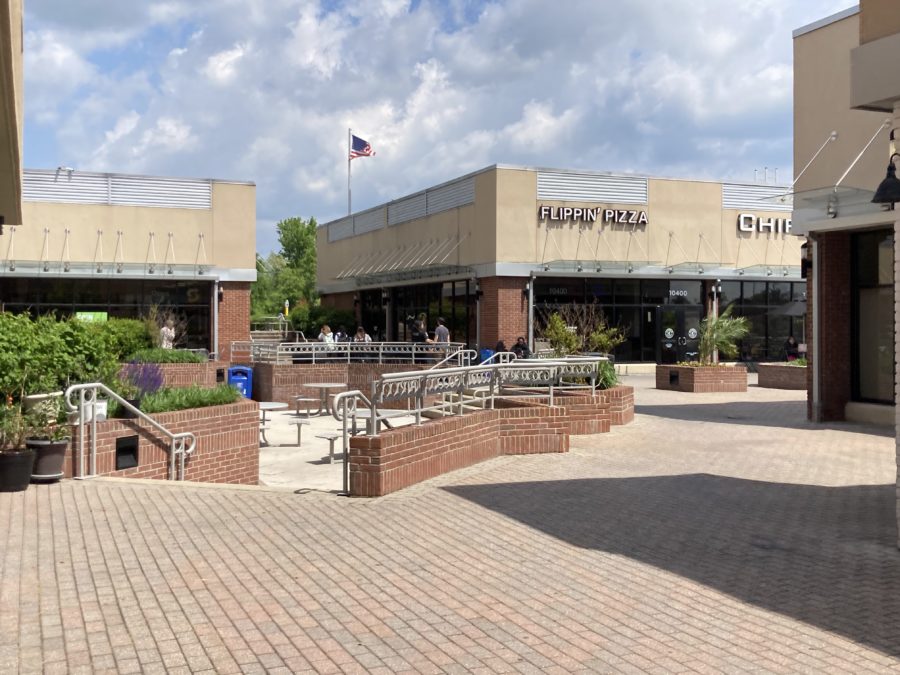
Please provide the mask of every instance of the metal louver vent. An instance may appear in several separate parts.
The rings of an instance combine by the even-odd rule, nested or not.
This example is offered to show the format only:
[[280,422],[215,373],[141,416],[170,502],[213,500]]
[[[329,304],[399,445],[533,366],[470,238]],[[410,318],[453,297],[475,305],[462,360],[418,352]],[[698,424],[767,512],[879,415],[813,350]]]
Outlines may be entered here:
[[352,217],[347,217],[340,220],[334,221],[327,225],[328,231],[328,241],[332,242],[347,238],[352,237],[354,233],[353,226],[353,221]]
[[361,234],[379,229],[385,226],[386,220],[386,208],[383,206],[357,214],[353,218],[353,228],[354,234]]
[[[727,209],[743,209],[759,211],[784,211],[789,212],[793,210],[792,201],[786,196],[790,191],[790,187],[771,185],[722,183],[722,208]],[[781,197],[786,197],[782,202]]]
[[24,201],[87,204],[118,205],[169,208],[208,209],[212,207],[212,181],[204,179],[165,178],[59,170],[24,170],[23,175],[23,197]]
[[426,195],[424,192],[413,196],[393,202],[388,205],[388,225],[394,225],[426,216]]
[[562,201],[590,202],[624,204],[646,204],[648,199],[648,182],[645,177],[571,173],[567,172],[539,171],[537,178],[537,195],[539,199]]
[[468,204],[473,203],[475,198],[474,177],[465,178],[426,192],[427,208],[427,215],[429,215]]

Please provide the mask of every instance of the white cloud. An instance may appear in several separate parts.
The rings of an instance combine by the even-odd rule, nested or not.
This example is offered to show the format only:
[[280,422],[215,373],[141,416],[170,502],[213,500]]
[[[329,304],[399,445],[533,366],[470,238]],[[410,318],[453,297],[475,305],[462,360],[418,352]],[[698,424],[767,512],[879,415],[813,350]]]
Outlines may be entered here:
[[820,6],[795,0],[700,0],[679,5],[676,17],[652,0],[611,3],[583,0],[549,3],[544,0],[422,0],[412,9],[409,0],[141,0],[123,4],[98,0],[28,0],[26,28],[26,134],[39,135],[41,143],[25,144],[29,166],[85,165],[104,170],[243,178],[256,181],[261,223],[299,214],[326,220],[345,211],[348,126],[372,143],[378,155],[353,162],[355,208],[364,208],[496,162],[718,178],[752,178],[753,168],[779,165],[787,177],[791,160],[791,29],[841,8],[846,3],[830,0]]
[[227,84],[235,78],[238,64],[248,51],[247,45],[241,44],[237,44],[233,48],[216,53],[209,57],[203,70],[207,77],[220,84]]

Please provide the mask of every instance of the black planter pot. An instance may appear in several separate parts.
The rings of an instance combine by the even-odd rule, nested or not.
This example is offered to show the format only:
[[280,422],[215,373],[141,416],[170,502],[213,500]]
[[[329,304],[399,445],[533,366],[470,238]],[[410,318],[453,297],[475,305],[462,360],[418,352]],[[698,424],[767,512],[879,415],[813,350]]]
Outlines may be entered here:
[[[126,419],[137,419],[139,416],[129,409],[124,407],[125,406],[120,406],[121,410],[120,412],[121,418]],[[125,399],[127,402],[136,408],[140,408],[140,398],[133,399]]]
[[10,492],[23,491],[28,488],[35,459],[35,452],[29,448],[25,450],[0,452],[0,492]]
[[67,449],[69,445],[69,438],[54,441],[42,439],[26,439],[26,447],[34,451],[35,457],[30,479],[34,481],[55,481],[63,478],[63,466]]

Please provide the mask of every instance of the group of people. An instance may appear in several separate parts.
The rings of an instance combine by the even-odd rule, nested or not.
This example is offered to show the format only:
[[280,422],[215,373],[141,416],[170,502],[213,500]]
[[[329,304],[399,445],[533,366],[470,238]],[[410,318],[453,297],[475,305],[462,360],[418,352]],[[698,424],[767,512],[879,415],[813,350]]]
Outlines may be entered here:
[[324,343],[333,345],[339,342],[348,342],[367,343],[372,342],[372,338],[367,333],[363,327],[359,326],[354,335],[349,336],[343,326],[339,327],[337,332],[332,331],[328,324],[323,324],[321,328],[318,340]]
[[530,358],[532,354],[524,337],[520,336],[510,350],[507,348],[504,341],[500,340],[497,344],[494,350],[495,353],[502,352],[511,352],[515,354],[518,359]]

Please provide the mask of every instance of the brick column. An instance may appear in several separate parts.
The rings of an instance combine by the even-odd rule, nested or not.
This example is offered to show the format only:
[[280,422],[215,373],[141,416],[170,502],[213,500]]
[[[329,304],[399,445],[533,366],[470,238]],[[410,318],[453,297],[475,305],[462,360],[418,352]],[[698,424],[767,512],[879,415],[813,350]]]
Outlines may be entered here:
[[219,355],[218,360],[223,361],[231,361],[231,341],[250,341],[250,282],[220,282],[220,288],[222,295],[222,300],[218,302],[218,319],[219,323],[217,351]]
[[810,383],[809,410],[810,419],[817,421],[844,420],[845,406],[851,395],[851,330],[852,326],[851,297],[851,234],[847,231],[816,233],[818,252],[814,274],[817,280],[818,292],[816,307],[820,316],[814,318],[811,311],[808,315],[808,344],[817,341],[817,353],[822,366],[819,370],[819,411],[812,408],[812,369],[817,366],[812,361],[812,350],[808,350]]
[[479,279],[480,288],[483,294],[481,300],[481,319],[480,344],[482,348],[493,348],[499,340],[503,339],[507,347],[511,347],[519,336],[527,336],[527,317],[528,305],[525,290],[528,279],[523,277],[488,277]]

